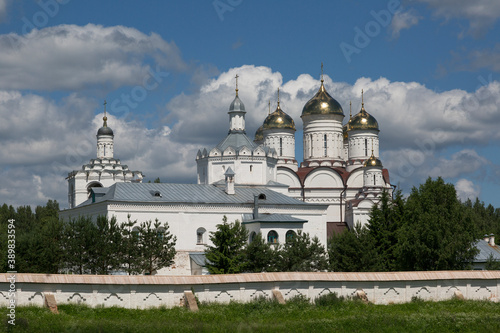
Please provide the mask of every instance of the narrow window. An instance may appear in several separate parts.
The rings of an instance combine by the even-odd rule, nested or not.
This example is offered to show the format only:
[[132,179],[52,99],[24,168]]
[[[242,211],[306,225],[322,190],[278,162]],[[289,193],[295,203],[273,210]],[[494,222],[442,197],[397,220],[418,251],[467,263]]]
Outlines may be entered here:
[[250,172],[254,171],[253,170],[253,165],[250,165]]
[[279,143],[280,147],[279,148],[280,152],[280,156],[284,155],[283,154],[283,144],[282,139],[281,137]]
[[312,157],[313,155],[313,137],[311,133],[310,137],[309,150],[310,148],[309,152],[309,156]]
[[325,133],[324,138],[324,156],[327,157],[327,136]]
[[365,156],[368,156],[367,139],[365,139]]
[[373,180],[375,186],[376,184],[376,175],[373,175]]
[[203,228],[199,228],[196,233],[197,237],[197,244],[205,244],[205,236],[206,230]]

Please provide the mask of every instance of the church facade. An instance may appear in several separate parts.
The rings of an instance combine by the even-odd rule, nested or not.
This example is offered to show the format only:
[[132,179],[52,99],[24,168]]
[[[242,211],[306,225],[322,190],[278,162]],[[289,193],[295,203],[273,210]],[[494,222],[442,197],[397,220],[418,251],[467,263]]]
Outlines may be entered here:
[[85,215],[96,217],[100,215],[115,216],[119,222],[126,221],[128,216],[139,222],[156,219],[168,222],[170,230],[177,238],[175,265],[161,270],[157,274],[203,274],[203,251],[210,242],[209,237],[225,215],[229,221],[240,220],[249,231],[250,239],[260,232],[270,244],[281,244],[301,230],[317,237],[325,245],[332,234],[348,227],[352,228],[357,223],[366,224],[371,207],[378,202],[383,189],[392,192],[387,169],[383,169],[379,156],[378,123],[365,109],[363,101],[361,110],[343,125],[344,115],[342,107],[325,89],[322,78],[318,93],[307,102],[302,111],[304,159],[299,165],[295,158],[295,121],[280,107],[279,94],[276,110],[268,115],[252,140],[246,135],[245,120],[246,109],[239,97],[237,83],[235,96],[229,108],[229,132],[215,147],[201,148],[196,155],[197,171],[197,184],[142,183],[143,175],[141,171],[131,171],[113,156],[114,133],[107,125],[106,112],[97,135],[97,159],[68,174],[68,196],[70,208],[59,213],[66,220]]

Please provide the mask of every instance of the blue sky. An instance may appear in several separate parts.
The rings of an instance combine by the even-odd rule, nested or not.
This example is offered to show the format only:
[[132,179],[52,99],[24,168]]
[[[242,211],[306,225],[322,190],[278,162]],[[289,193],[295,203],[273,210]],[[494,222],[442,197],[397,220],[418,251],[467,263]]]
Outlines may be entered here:
[[360,110],[360,90],[365,89],[365,107],[380,123],[381,160],[391,173],[391,181],[407,192],[430,176],[440,176],[455,184],[461,199],[477,197],[500,208],[499,188],[500,92],[500,3],[496,0],[460,1],[453,0],[373,1],[265,1],[233,0],[207,1],[99,1],[58,0],[24,1],[0,0],[0,134],[2,145],[0,156],[0,201],[15,205],[44,203],[52,197],[67,207],[66,175],[95,156],[95,132],[102,122],[102,102],[108,100],[109,124],[115,131],[115,156],[134,170],[142,170],[150,180],[157,177],[170,182],[196,182],[195,157],[197,149],[215,145],[228,132],[227,108],[233,97],[235,73],[239,75],[240,95],[247,108],[247,131],[251,137],[266,115],[269,99],[275,108],[277,87],[281,89],[282,107],[297,123],[297,158],[301,160],[301,109],[317,89],[323,61],[327,89],[342,105],[347,117],[351,100],[354,114]]

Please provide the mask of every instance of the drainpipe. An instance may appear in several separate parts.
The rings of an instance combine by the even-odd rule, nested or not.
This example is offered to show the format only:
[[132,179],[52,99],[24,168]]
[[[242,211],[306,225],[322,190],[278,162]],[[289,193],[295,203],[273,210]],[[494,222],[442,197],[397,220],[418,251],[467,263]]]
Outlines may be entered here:
[[392,185],[391,183],[391,187],[393,187],[392,198],[394,201],[394,192],[396,191],[397,185]]
[[340,195],[340,221],[342,224],[343,220],[342,207],[343,206],[342,203],[343,196],[347,189],[347,183],[344,187],[344,188]]

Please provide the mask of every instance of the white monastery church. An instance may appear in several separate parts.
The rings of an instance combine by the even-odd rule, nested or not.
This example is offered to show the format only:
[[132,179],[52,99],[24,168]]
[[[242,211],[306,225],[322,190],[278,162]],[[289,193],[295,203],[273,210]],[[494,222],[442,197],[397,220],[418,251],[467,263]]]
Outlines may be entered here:
[[118,222],[125,222],[129,213],[134,221],[158,220],[169,224],[170,230],[177,238],[175,264],[156,273],[183,275],[204,273],[204,249],[209,242],[209,233],[215,231],[225,214],[229,222],[240,220],[250,232],[250,239],[260,232],[269,243],[283,243],[301,230],[319,238],[325,246],[330,236],[346,227],[351,228],[358,223],[366,225],[372,205],[377,204],[384,189],[392,193],[388,172],[379,159],[379,128],[376,119],[365,110],[363,100],[361,110],[343,124],[345,116],[341,105],[327,93],[322,78],[319,90],[304,106],[302,112],[304,161],[299,165],[295,158],[295,121],[280,107],[279,94],[276,110],[268,115],[252,140],[247,136],[245,128],[245,107],[238,95],[238,86],[236,80],[236,95],[229,107],[229,133],[215,147],[201,148],[196,155],[198,184],[142,183],[143,175],[140,171],[131,171],[113,156],[114,133],[108,126],[105,112],[102,126],[97,133],[97,157],[83,167],[67,174],[69,209],[59,212],[63,220],[90,214],[94,218],[99,215],[116,216]]

